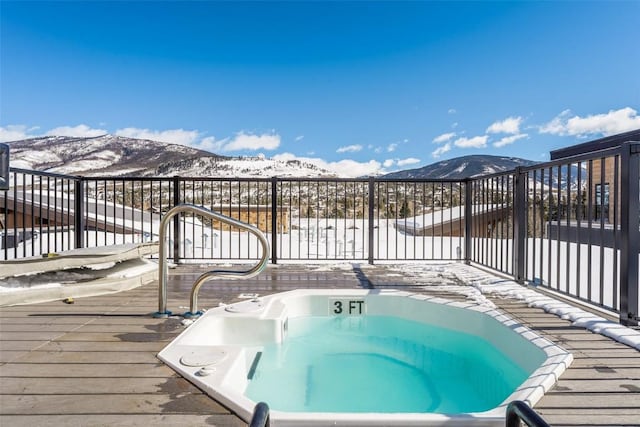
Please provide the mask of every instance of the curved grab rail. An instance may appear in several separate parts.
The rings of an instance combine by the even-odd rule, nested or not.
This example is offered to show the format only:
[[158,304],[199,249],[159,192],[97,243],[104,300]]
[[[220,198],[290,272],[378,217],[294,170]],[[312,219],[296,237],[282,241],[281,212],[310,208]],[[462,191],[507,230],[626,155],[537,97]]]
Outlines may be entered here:
[[269,407],[265,402],[260,402],[255,406],[253,415],[249,425],[249,427],[270,427],[270,413]]
[[251,268],[243,271],[225,270],[213,270],[204,273],[197,279],[192,288],[191,295],[191,300],[190,315],[195,315],[197,312],[197,295],[199,290],[203,283],[213,276],[228,278],[250,278],[259,274],[266,266],[268,260],[269,248],[268,242],[263,234],[257,227],[237,220],[213,211],[203,207],[191,204],[180,204],[169,210],[163,217],[160,224],[159,270],[159,307],[155,317],[164,317],[168,316],[172,313],[167,310],[167,278],[166,247],[166,233],[169,222],[175,215],[188,212],[195,213],[208,218],[248,231],[256,236],[262,245],[262,255],[260,261]]
[[523,401],[513,401],[508,404],[507,408],[505,424],[506,427],[520,427],[521,423],[521,420],[530,427],[550,427],[548,423],[534,410]]

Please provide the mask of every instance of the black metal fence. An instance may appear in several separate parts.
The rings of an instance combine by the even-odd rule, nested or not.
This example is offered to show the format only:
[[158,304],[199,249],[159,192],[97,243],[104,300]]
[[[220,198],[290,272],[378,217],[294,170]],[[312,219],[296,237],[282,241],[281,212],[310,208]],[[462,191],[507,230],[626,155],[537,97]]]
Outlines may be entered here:
[[[639,143],[627,143],[619,147],[478,178],[462,180],[423,180],[272,178],[268,179],[156,177],[76,177],[11,168],[9,190],[0,193],[0,258],[11,259],[67,250],[73,248],[158,240],[161,215],[179,203],[193,203],[258,226],[271,242],[271,260],[365,260],[369,262],[392,260],[463,260],[481,265],[525,281],[621,313],[621,320],[632,323],[638,314],[638,256],[640,241]],[[169,234],[170,255],[175,261],[252,260],[260,258],[258,241],[247,233],[195,216],[176,218]]]
[[521,281],[527,281],[563,294],[620,313],[621,321],[635,323],[638,315],[638,284],[640,245],[640,172],[640,143],[626,143],[619,147],[567,158],[518,170],[516,174],[525,188],[516,194],[514,215],[516,228],[521,224],[522,235],[514,240],[523,244],[517,246],[514,276]]
[[[636,324],[638,319],[638,284],[640,248],[640,143],[628,142],[618,147],[571,157],[471,180],[470,209],[469,217],[472,223],[468,232],[469,260],[514,277],[518,282],[534,284],[575,299],[619,313],[622,323]],[[483,207],[491,211],[484,219],[480,213]]]

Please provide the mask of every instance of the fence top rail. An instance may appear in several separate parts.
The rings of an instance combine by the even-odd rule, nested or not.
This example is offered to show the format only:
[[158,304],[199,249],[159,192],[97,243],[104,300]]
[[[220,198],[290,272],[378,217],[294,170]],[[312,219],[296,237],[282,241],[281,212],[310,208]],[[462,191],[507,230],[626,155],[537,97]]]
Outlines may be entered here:
[[89,182],[100,181],[116,181],[139,182],[171,182],[173,178],[167,177],[159,177],[155,176],[151,177],[137,176],[79,176],[78,179]]
[[534,165],[520,168],[523,173],[560,166],[566,166],[586,161],[610,157],[613,157],[621,153],[621,146],[600,150],[587,153],[545,162]]
[[505,176],[511,176],[515,175],[516,171],[516,169],[512,169],[514,170],[503,171],[485,175],[481,175],[468,178],[468,181],[472,182],[475,181],[488,180]]
[[464,179],[458,179],[436,178],[375,178],[375,182],[390,182],[413,183],[443,183],[464,184],[466,180]]
[[61,179],[78,180],[81,178],[79,176],[60,174],[61,173],[56,173],[26,169],[10,167],[10,172],[20,174],[29,174],[39,176],[49,177]]
[[[211,177],[190,177],[178,176],[177,178],[182,182],[197,182],[201,181],[212,182],[261,182],[268,183],[274,180],[278,182],[318,182],[323,183],[327,182],[332,183],[367,183],[370,178],[347,178],[325,177],[285,177],[259,178]],[[465,182],[465,179],[412,178],[390,178],[370,177],[376,182],[420,183],[448,183],[461,184]],[[75,177],[87,181],[112,181],[116,180],[137,181],[171,181],[177,177],[143,177],[121,176],[92,176],[88,177]]]
[[333,182],[340,183],[344,182],[357,183],[368,183],[370,179],[377,183],[384,182],[413,183],[428,183],[432,182],[439,183],[464,183],[464,179],[446,179],[424,178],[390,178],[376,177],[354,178],[321,178],[323,177],[315,178],[303,178],[294,177],[290,178],[274,178],[281,182]]

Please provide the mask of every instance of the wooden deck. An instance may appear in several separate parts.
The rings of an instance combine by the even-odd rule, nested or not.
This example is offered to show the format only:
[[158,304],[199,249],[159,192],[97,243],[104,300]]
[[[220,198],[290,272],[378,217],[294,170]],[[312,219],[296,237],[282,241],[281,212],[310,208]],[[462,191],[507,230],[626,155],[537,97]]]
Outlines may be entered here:
[[[79,299],[73,305],[60,302],[0,308],[0,426],[73,425],[197,425],[242,426],[247,425],[227,409],[205,395],[156,359],[156,353],[183,329],[179,319],[153,319],[149,314],[157,310],[157,282],[137,289],[112,295]],[[603,426],[640,425],[640,352],[601,336],[571,326],[568,322],[513,300],[493,300],[503,311],[572,352],[575,360],[554,388],[535,407],[552,426]],[[390,274],[385,266],[344,269],[312,268],[302,265],[271,266],[257,278],[243,282],[211,283],[203,288],[200,297],[200,306],[209,307],[234,301],[240,292],[256,292],[262,295],[297,288],[368,288],[395,287],[428,293],[402,276]],[[202,269],[187,265],[170,271],[169,309],[180,312],[187,311],[189,289]],[[463,298],[440,290],[438,294],[451,299]]]

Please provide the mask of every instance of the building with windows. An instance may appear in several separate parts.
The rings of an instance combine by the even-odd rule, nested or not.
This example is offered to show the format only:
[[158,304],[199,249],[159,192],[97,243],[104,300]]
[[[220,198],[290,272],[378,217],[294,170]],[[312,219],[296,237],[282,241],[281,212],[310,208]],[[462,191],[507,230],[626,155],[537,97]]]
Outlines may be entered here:
[[[626,190],[621,187],[620,181],[621,171],[619,154],[606,153],[602,150],[614,149],[627,142],[640,142],[640,129],[631,131],[551,151],[551,161],[560,160],[570,162],[573,157],[588,153],[592,154],[603,151],[604,156],[584,161],[576,160],[575,166],[582,171],[582,178],[576,185],[580,187],[581,195],[579,215],[575,213],[576,218],[567,225],[557,222],[549,224],[549,234],[573,241],[577,239],[575,230],[577,221],[579,227],[597,229],[604,232],[599,238],[603,239],[602,245],[612,247],[614,239],[614,230],[620,228],[621,208],[621,192]],[[580,240],[590,239],[589,231],[585,230]],[[559,230],[554,229],[559,226]]]
[[[592,205],[592,220],[604,219],[604,223],[611,224],[620,220],[619,197],[613,193],[619,186],[619,181],[615,183],[615,177],[619,177],[619,160],[614,155],[580,163],[586,172],[585,177],[589,191],[585,195],[585,206],[590,200]],[[551,160],[567,160],[571,157],[617,147],[626,142],[635,141],[640,141],[640,129],[627,132],[551,151]],[[614,220],[614,212],[617,212],[617,221]],[[617,200],[617,206],[613,205]]]

